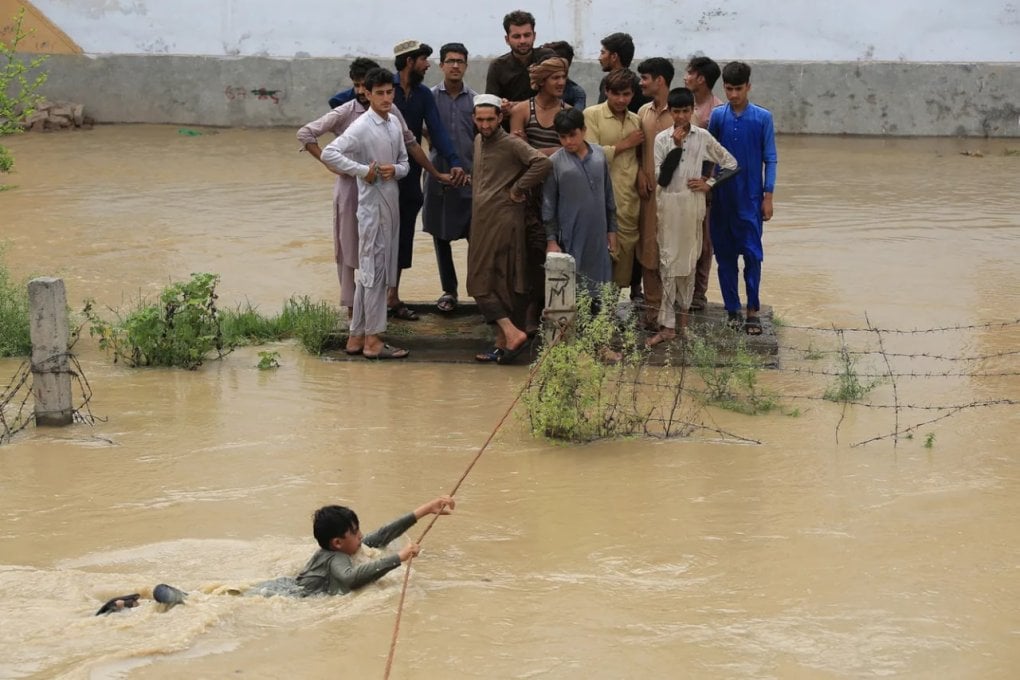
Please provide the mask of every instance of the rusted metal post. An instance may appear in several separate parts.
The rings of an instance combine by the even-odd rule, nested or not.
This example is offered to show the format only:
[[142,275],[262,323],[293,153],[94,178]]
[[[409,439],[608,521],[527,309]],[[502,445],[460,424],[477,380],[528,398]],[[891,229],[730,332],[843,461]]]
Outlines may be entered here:
[[33,379],[34,414],[37,426],[64,426],[72,423],[73,415],[70,362],[68,350],[69,332],[65,286],[63,280],[50,277],[41,277],[29,281],[28,288],[32,351],[31,360]]
[[576,314],[576,265],[573,257],[564,253],[550,253],[546,255],[545,270],[545,305],[543,331],[544,340],[547,346],[552,343],[560,331],[572,323]]

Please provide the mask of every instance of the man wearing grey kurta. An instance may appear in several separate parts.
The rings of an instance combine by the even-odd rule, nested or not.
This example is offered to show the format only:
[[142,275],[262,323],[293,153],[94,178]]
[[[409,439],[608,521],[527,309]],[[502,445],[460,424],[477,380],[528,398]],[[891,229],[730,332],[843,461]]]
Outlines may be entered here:
[[365,84],[371,108],[323,150],[321,160],[335,170],[356,177],[358,189],[358,268],[355,279],[356,285],[347,351],[351,354],[364,353],[365,358],[402,358],[408,356],[405,350],[384,345],[379,335],[386,330],[386,301],[387,287],[396,285],[399,218],[399,189],[396,181],[409,173],[408,157],[399,120],[390,114],[393,106],[393,89],[392,74],[384,69],[374,69],[366,75]]
[[[432,235],[443,294],[436,303],[441,312],[452,312],[457,305],[459,284],[453,259],[451,241],[470,237],[472,187],[468,185],[458,187],[444,184],[431,177],[425,179],[425,194],[423,216],[423,230]],[[461,43],[447,43],[440,48],[440,66],[444,74],[444,81],[432,88],[440,119],[446,128],[465,172],[471,173],[475,130],[473,115],[473,99],[478,94],[464,82],[468,56],[467,48]],[[441,172],[450,172],[449,164],[434,147],[429,158]]]

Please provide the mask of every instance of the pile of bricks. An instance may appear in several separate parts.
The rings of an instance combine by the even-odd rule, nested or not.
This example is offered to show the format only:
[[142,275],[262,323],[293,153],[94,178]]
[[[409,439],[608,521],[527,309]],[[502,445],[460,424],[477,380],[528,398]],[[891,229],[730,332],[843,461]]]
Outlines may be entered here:
[[32,114],[26,118],[23,124],[25,129],[31,131],[47,131],[78,128],[91,129],[96,121],[84,114],[84,105],[70,102],[55,102],[43,101]]

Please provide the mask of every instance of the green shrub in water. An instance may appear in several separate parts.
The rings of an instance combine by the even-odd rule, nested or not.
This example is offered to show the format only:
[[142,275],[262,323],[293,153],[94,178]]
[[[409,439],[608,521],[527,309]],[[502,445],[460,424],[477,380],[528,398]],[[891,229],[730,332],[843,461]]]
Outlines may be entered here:
[[281,324],[296,338],[306,351],[314,355],[320,355],[326,351],[339,348],[344,337],[343,317],[338,307],[324,301],[313,302],[308,296],[290,298],[281,315]]
[[206,273],[196,273],[189,281],[173,283],[161,292],[158,303],[139,302],[136,308],[113,324],[98,317],[90,300],[83,311],[89,326],[90,335],[99,338],[99,347],[113,353],[115,360],[124,360],[129,366],[163,366],[196,369],[215,351],[218,357],[223,355],[225,346],[223,342],[215,291],[220,276]]
[[706,386],[702,396],[707,404],[749,415],[770,411],[778,405],[775,394],[761,388],[757,381],[763,362],[758,356],[747,350],[744,338],[730,333],[721,334],[711,338],[693,333],[687,344],[687,360]]
[[8,269],[0,259],[0,357],[19,356],[28,356],[31,352],[27,282],[13,280]]
[[[642,363],[645,352],[639,345],[632,326],[621,329],[615,314],[617,290],[610,285],[603,288],[600,299],[608,301],[593,315],[590,297],[581,290],[578,295],[576,319],[560,341],[543,348],[537,360],[540,365],[524,396],[531,429],[534,434],[560,440],[580,442],[632,434],[644,424],[644,418],[637,412],[632,392],[636,387],[625,379],[625,373]],[[613,363],[615,347],[620,347],[621,360]]]
[[833,381],[827,388],[823,396],[824,399],[836,402],[852,402],[859,401],[880,384],[880,380],[863,381],[859,378],[855,359],[844,344],[838,356],[838,372]]

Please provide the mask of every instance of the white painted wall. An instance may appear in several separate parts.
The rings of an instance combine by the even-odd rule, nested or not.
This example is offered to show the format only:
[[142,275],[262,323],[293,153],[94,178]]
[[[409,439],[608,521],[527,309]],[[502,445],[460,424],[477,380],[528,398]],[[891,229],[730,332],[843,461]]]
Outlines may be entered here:
[[[617,30],[631,33],[637,46],[637,57],[660,56],[683,58],[698,52],[748,60],[997,62],[1020,61],[1020,0],[715,0],[532,0],[522,5],[536,16],[539,41],[565,39],[573,43],[580,59],[597,57],[600,37]],[[501,17],[515,6],[484,0],[438,3],[427,0],[189,0],[33,0],[34,4],[89,53],[137,54],[252,55],[283,57],[333,57],[388,54],[392,44],[413,37],[437,47],[447,41],[463,41],[475,56],[495,56],[505,51]]]

